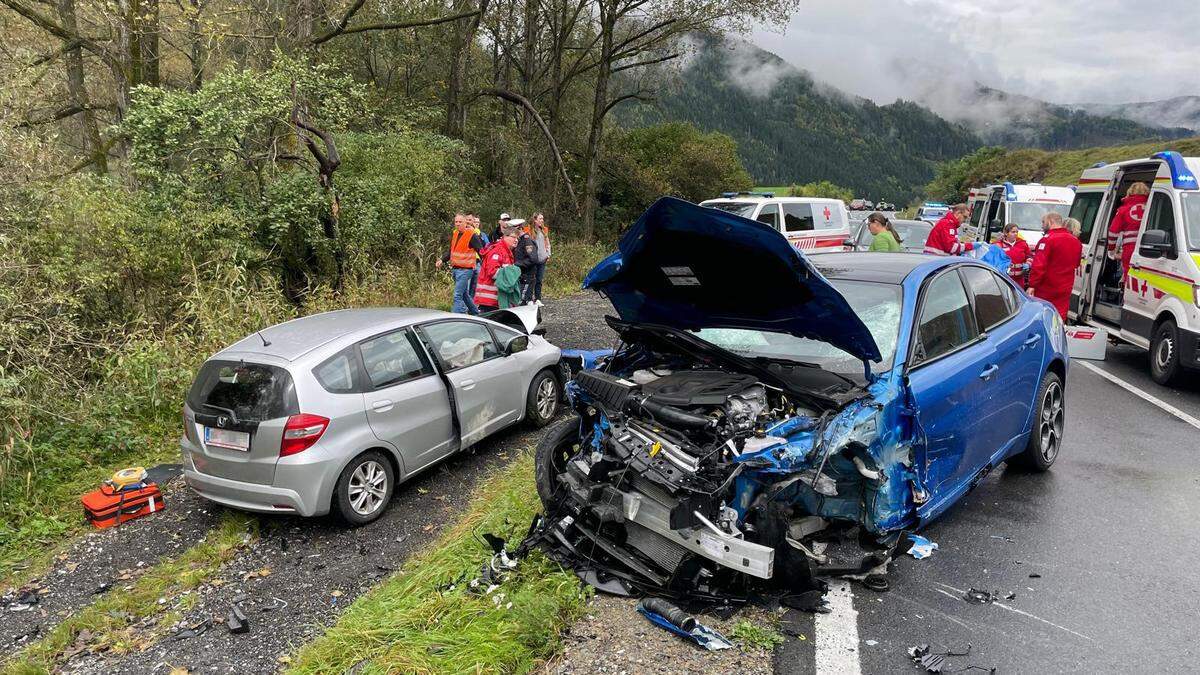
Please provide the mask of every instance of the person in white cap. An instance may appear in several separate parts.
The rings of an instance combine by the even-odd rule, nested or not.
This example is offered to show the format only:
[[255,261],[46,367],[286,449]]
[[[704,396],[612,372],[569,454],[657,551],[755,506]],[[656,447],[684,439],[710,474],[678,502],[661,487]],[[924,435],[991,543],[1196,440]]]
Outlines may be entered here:
[[499,217],[495,230],[491,239],[491,241],[497,241],[504,236],[503,229],[510,224],[511,216],[508,212],[502,212]]

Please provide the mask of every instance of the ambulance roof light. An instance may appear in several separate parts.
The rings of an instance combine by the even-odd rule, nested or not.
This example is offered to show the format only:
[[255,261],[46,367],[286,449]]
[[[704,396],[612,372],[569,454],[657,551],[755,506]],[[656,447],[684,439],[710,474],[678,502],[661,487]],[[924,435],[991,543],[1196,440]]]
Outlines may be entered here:
[[762,192],[740,191],[730,191],[721,193],[721,197],[726,199],[746,196],[753,197],[772,198],[775,196],[773,192]]
[[1107,165],[1107,163],[1103,161],[1099,161],[1092,165],[1090,168],[1099,168],[1103,167]]
[[1160,159],[1168,166],[1171,176],[1172,184],[1175,189],[1195,190],[1200,189],[1200,185],[1195,174],[1188,168],[1182,156],[1177,151],[1165,151],[1153,154],[1150,159]]
[[1015,188],[1011,182],[1006,181],[1004,184],[1004,188],[1006,197],[1006,201],[1016,201],[1018,197]]

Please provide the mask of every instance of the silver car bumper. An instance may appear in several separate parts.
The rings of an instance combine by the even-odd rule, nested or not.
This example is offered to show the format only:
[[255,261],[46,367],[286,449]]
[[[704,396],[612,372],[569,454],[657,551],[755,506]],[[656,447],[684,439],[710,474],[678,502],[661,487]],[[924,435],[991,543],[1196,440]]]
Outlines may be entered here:
[[[282,461],[277,464],[272,485],[252,483],[197,472],[185,446],[183,476],[187,486],[206,499],[232,508],[262,513],[293,513],[303,516],[317,516],[327,514],[330,510],[332,494],[338,475],[336,460],[330,457],[317,462],[307,461],[302,464],[290,464]],[[310,456],[304,460],[315,459]]]

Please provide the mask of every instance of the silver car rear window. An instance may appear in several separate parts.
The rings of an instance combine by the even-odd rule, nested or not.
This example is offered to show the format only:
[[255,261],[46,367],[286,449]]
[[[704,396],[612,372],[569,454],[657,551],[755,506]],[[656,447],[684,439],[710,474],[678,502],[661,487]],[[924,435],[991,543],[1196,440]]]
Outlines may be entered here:
[[299,410],[293,379],[285,369],[276,366],[235,361],[213,360],[203,365],[187,397],[188,404],[194,411],[207,414],[232,414],[240,421],[263,421],[298,414]]

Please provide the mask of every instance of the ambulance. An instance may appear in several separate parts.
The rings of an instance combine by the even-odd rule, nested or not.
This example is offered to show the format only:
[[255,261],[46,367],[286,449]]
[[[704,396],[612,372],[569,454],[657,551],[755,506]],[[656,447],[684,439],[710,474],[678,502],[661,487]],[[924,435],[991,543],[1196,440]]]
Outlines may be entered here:
[[1047,186],[1036,183],[1020,184],[1007,183],[970,189],[967,202],[971,210],[970,220],[960,229],[971,239],[977,241],[994,241],[999,238],[1005,224],[1015,223],[1019,226],[1020,235],[1032,248],[1042,236],[1041,218],[1047,213],[1053,211],[1066,217],[1074,197],[1074,192],[1070,187]]
[[[1187,377],[1200,377],[1194,369],[1200,368],[1200,181],[1200,158],[1185,158],[1170,150],[1146,158],[1109,164],[1099,163],[1083,171],[1069,215],[1082,224],[1083,260],[1076,272],[1069,313],[1076,323],[1106,329],[1113,337],[1149,351],[1151,376],[1161,384],[1174,384]],[[1124,277],[1120,260],[1111,260],[1106,254],[1107,230],[1130,184],[1142,181],[1151,187],[1128,276]]]
[[772,192],[726,192],[720,198],[703,201],[700,205],[725,211],[767,224],[781,232],[796,249],[804,251],[824,251],[845,250],[846,242],[852,238],[850,222],[845,203],[841,199],[800,197],[775,197]]

